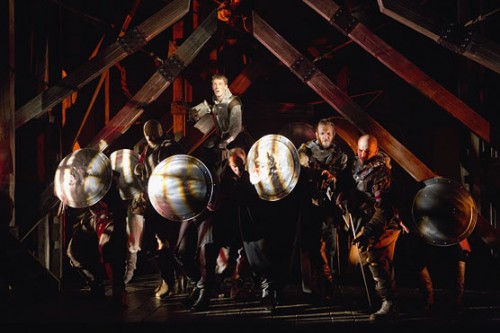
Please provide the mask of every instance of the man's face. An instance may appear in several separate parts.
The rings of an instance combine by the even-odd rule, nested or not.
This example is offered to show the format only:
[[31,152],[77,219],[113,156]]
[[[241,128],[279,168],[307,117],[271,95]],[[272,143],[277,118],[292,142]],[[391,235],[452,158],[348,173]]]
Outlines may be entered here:
[[162,132],[161,125],[158,125],[154,123],[146,123],[145,127],[144,128],[144,136],[148,144],[151,148],[155,148],[161,143],[161,139],[163,134]]
[[218,101],[222,100],[227,88],[227,84],[225,83],[223,79],[214,79],[212,82],[212,88],[214,95]]
[[242,159],[238,156],[234,155],[230,157],[229,161],[229,165],[231,169],[236,176],[241,177],[242,173],[244,169],[244,163]]
[[322,148],[328,148],[332,146],[333,144],[333,140],[335,135],[333,126],[329,124],[319,124],[316,133],[316,137],[320,144]]
[[361,164],[365,164],[373,157],[378,153],[378,146],[376,142],[368,140],[367,138],[360,138],[358,142],[357,155],[359,160]]

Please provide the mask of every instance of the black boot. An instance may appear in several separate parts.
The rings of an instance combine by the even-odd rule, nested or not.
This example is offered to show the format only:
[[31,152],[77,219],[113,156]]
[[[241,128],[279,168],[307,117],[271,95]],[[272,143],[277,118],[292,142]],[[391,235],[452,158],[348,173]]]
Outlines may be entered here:
[[198,297],[191,307],[190,309],[194,311],[201,311],[205,310],[209,307],[211,295],[213,289],[215,285],[215,273],[216,261],[218,253],[215,244],[209,243],[211,244],[206,244],[200,247],[199,258],[201,278],[197,283],[197,288],[199,289],[199,293]]
[[208,309],[210,302],[210,292],[205,288],[201,289],[199,289],[199,293],[198,297],[191,307],[190,310],[195,311],[203,311]]
[[105,289],[103,281],[104,279],[100,276],[97,275],[99,274],[94,274],[89,270],[80,267],[76,269],[79,274],[85,281],[89,287],[90,289],[90,294],[92,297],[99,298],[103,298],[105,295]]
[[176,263],[173,255],[172,248],[164,247],[158,251],[157,261],[161,276],[162,280],[160,285],[155,292],[155,298],[165,299],[173,295],[173,287],[175,283],[175,271]]
[[190,308],[194,303],[198,300],[200,292],[201,289],[196,286],[194,286],[187,298],[184,300],[183,304]]
[[90,293],[92,297],[97,298],[103,298],[105,295],[105,289],[104,285],[102,281],[95,280],[88,283],[90,288]]

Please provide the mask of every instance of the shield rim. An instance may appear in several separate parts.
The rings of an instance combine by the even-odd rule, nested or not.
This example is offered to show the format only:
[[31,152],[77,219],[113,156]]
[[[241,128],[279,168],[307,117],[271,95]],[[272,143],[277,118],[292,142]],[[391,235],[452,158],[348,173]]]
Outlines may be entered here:
[[[413,224],[420,237],[426,242],[432,245],[445,247],[454,245],[469,237],[476,225],[478,213],[476,205],[470,193],[459,183],[451,179],[440,177],[436,177],[422,181],[426,185],[417,192],[414,197],[411,211]],[[466,196],[471,205],[471,213],[470,220],[466,229],[458,236],[444,240],[439,240],[432,237],[432,235],[428,235],[422,231],[416,221],[416,204],[417,198],[426,188],[428,186],[437,184],[438,183],[443,183],[451,185]]]

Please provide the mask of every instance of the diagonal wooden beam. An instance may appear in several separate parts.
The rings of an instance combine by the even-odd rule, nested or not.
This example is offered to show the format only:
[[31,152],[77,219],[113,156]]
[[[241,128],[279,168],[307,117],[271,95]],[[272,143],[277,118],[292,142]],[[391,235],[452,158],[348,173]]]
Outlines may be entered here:
[[261,18],[254,11],[253,16],[253,35],[258,40],[266,47],[297,76],[317,93],[340,114],[347,119],[357,128],[363,133],[376,133],[382,148],[403,168],[415,179],[421,181],[436,176],[432,171],[389,133],[377,122],[364,112],[360,106],[355,103],[325,75],[315,67],[313,63],[301,54]]
[[462,25],[458,23],[449,21],[445,18],[437,15],[430,11],[425,11],[406,0],[377,0],[380,12],[388,16],[431,39],[437,43],[454,52],[462,55],[497,73],[500,73],[500,45],[472,32]]
[[162,9],[109,46],[86,64],[67,76],[56,84],[38,95],[19,108],[15,113],[15,128],[18,128],[33,118],[39,117],[58,104],[66,97],[82,88],[104,71],[131,54],[135,52],[156,36],[181,18],[189,11],[190,5],[190,0],[174,0]]
[[[161,66],[133,97],[111,120],[96,136],[86,147],[103,151],[107,148],[118,138],[130,128],[133,124],[142,114],[145,108],[157,99],[181,72],[189,65],[215,33],[217,29],[217,13],[215,9],[205,20]],[[44,191],[41,196],[40,207],[40,216],[46,215],[48,211],[56,206],[59,201],[54,195],[53,190],[54,185],[52,182]]]
[[[363,133],[376,133],[380,146],[409,174],[418,182],[438,176],[393,137],[379,124],[370,117],[341,90],[336,86],[308,60],[294,48],[253,11],[253,35],[298,77],[316,92],[339,113]],[[480,238],[493,249],[500,250],[500,231],[489,224],[480,214],[474,229]],[[353,131],[340,131],[339,135],[345,135],[344,141],[353,141]]]
[[330,0],[302,0],[307,4],[338,30],[347,36],[405,81],[417,89],[425,96],[434,102],[445,110],[451,115],[460,121],[478,136],[487,142],[490,142],[490,123],[468,106],[462,101],[422,71],[415,65],[395,50],[376,35],[363,24],[361,23],[346,10]]
[[129,129],[140,116],[146,107],[156,100],[182,71],[189,65],[214,34],[217,29],[217,12],[214,10],[204,21],[184,42],[162,65],[133,97],[94,138],[88,145],[88,147],[103,151],[115,140]]

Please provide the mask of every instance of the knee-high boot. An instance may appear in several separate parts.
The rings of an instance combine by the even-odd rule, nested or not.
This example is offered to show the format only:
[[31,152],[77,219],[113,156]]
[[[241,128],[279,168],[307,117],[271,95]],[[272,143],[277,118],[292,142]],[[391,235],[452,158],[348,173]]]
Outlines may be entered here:
[[160,274],[162,279],[159,286],[156,288],[154,296],[159,299],[167,297],[172,295],[173,288],[175,281],[175,264],[173,254],[171,248],[162,248],[158,253],[157,260],[158,266],[160,270]]
[[375,288],[377,293],[381,299],[382,303],[380,309],[374,313],[370,315],[370,321],[376,321],[393,317],[397,314],[394,297],[394,293],[395,287],[391,272],[388,272],[385,268],[380,265],[372,264],[368,265],[375,283]]
[[200,265],[201,277],[196,286],[199,291],[199,295],[197,299],[191,307],[191,310],[196,311],[202,311],[207,309],[209,305],[211,296],[215,282],[215,275],[216,263],[218,252],[215,244],[205,244],[200,247],[199,259]]
[[137,256],[138,258],[137,252],[127,252],[127,256],[125,269],[124,282],[127,284],[131,281],[134,275],[134,273],[137,267]]

